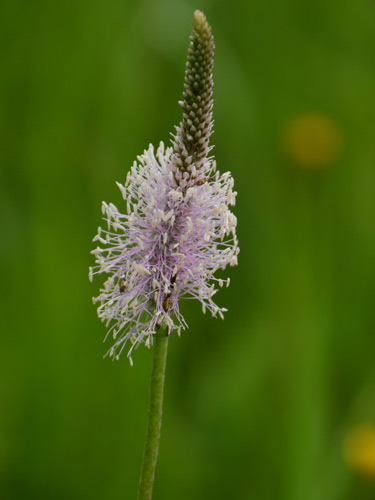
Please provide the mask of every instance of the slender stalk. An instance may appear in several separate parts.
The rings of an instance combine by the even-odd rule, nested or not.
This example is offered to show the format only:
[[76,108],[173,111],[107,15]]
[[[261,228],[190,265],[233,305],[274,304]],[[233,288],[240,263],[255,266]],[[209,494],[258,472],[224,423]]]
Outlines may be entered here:
[[165,329],[160,329],[154,336],[152,368],[151,375],[150,395],[147,432],[139,485],[138,500],[151,500],[153,488],[155,472],[157,462],[159,446],[162,415],[166,361],[167,355],[168,337]]

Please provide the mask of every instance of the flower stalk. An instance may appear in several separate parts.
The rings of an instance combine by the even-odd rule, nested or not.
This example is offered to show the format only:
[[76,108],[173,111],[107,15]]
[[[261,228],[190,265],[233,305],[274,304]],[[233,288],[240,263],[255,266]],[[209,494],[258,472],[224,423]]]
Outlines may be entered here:
[[124,201],[124,210],[119,210],[114,204],[102,202],[102,212],[108,227],[99,228],[94,240],[102,244],[92,251],[96,265],[88,271],[91,280],[95,274],[109,274],[94,302],[98,304],[98,316],[109,328],[107,333],[114,341],[107,354],[114,359],[119,359],[125,345],[131,344],[127,355],[132,365],[132,351],[143,343],[153,350],[149,411],[145,446],[140,478],[138,500],[151,500],[159,447],[168,339],[175,330],[178,335],[189,326],[180,311],[180,300],[192,297],[201,303],[203,313],[208,312],[223,319],[226,309],[217,305],[212,298],[223,285],[229,286],[230,279],[214,277],[217,270],[236,265],[239,251],[236,229],[237,220],[229,207],[235,204],[236,193],[233,189],[234,181],[229,171],[221,175],[209,154],[212,148],[209,143],[213,127],[212,110],[214,43],[211,28],[202,12],[195,10],[186,67],[182,107],[182,119],[173,138],[172,147],[166,148],[162,142],[156,150],[152,145],[139,156],[128,173],[125,183],[117,183]]
[[164,329],[160,329],[154,336],[153,354],[151,376],[149,407],[147,430],[146,437],[143,460],[141,470],[138,496],[138,500],[151,500],[159,447],[162,416],[163,401],[168,339],[167,333]]

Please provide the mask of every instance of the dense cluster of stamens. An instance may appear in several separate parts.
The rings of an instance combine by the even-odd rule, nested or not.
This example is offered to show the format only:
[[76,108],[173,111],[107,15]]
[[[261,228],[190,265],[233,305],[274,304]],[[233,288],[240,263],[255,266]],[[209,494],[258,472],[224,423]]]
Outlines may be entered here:
[[[236,218],[227,207],[234,205],[236,194],[233,190],[233,179],[229,172],[222,175],[217,171],[215,161],[207,157],[209,150],[208,141],[212,127],[212,83],[213,41],[209,26],[202,13],[196,12],[189,56],[183,106],[184,114],[172,147],[166,149],[161,142],[156,154],[152,145],[139,157],[128,174],[125,184],[117,183],[126,205],[126,213],[122,213],[114,205],[103,202],[102,209],[107,228],[99,228],[94,240],[102,244],[93,251],[97,265],[90,269],[90,279],[96,274],[109,274],[98,296],[92,300],[98,305],[98,316],[109,327],[107,335],[113,335],[114,343],[107,354],[118,358],[128,340],[132,343],[128,355],[130,362],[133,348],[143,342],[149,347],[158,328],[165,327],[169,334],[188,327],[179,309],[180,298],[192,298],[201,301],[203,312],[209,310],[213,315],[223,317],[224,308],[218,307],[213,300],[218,286],[229,285],[229,278],[224,280],[215,278],[214,273],[228,265],[236,265],[239,250],[235,232]],[[189,74],[199,75],[190,80]]]

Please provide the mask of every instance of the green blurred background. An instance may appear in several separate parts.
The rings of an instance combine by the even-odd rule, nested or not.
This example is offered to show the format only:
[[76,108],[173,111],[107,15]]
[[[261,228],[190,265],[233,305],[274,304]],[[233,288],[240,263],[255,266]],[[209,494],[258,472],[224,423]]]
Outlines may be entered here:
[[100,279],[90,285],[87,275],[102,199],[122,205],[115,181],[124,181],[130,165],[149,143],[168,142],[173,126],[179,122],[184,69],[193,9],[205,10],[216,40],[215,87],[215,152],[220,170],[232,170],[239,195],[236,210],[241,251],[239,268],[229,270],[232,284],[217,295],[218,303],[229,308],[224,322],[202,315],[200,307],[187,301],[182,307],[191,329],[170,341],[162,438],[154,499],[365,500],[375,499],[375,317],[374,84],[374,3],[369,1],[221,1],[130,0],[27,1],[16,0],[1,2],[0,131],[1,303],[0,326],[0,499],[7,500],[135,499],[145,434],[151,352],[142,347],[136,352],[132,369],[124,355],[118,363],[103,358],[105,328],[98,320],[90,298],[98,293]]

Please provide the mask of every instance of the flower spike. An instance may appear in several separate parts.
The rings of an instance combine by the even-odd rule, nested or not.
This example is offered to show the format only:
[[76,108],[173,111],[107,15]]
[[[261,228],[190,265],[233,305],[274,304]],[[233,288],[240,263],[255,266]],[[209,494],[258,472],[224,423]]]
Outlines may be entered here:
[[228,207],[235,204],[236,193],[233,189],[233,179],[229,172],[219,175],[214,159],[207,156],[210,151],[209,140],[212,130],[212,77],[214,45],[211,29],[201,11],[195,11],[185,78],[184,100],[180,103],[183,109],[183,118],[176,130],[172,147],[166,148],[161,142],[156,152],[152,144],[135,162],[127,176],[125,184],[117,183],[123,197],[126,210],[120,210],[114,205],[103,202],[102,209],[107,225],[106,229],[99,228],[94,240],[101,244],[92,252],[95,257],[96,266],[90,270],[90,279],[96,274],[109,274],[94,303],[99,303],[98,316],[109,328],[107,335],[112,334],[114,343],[107,354],[118,359],[128,340],[131,344],[128,356],[131,362],[131,351],[142,342],[148,347],[152,346],[154,336],[160,326],[164,326],[170,334],[188,327],[180,311],[180,301],[184,298],[195,298],[201,302],[203,312],[208,311],[214,316],[222,317],[226,309],[216,305],[212,298],[218,290],[215,286],[229,285],[229,279],[218,279],[213,275],[217,270],[236,265],[239,251],[236,233],[236,218]]
[[193,25],[188,53],[185,76],[184,92],[183,94],[184,100],[179,103],[183,110],[183,118],[180,124],[176,128],[176,134],[173,146],[176,155],[180,159],[179,166],[180,171],[192,173],[195,169],[199,172],[207,159],[209,151],[209,139],[213,128],[212,115],[213,100],[212,96],[213,82],[214,42],[210,27],[203,13],[195,10]]

